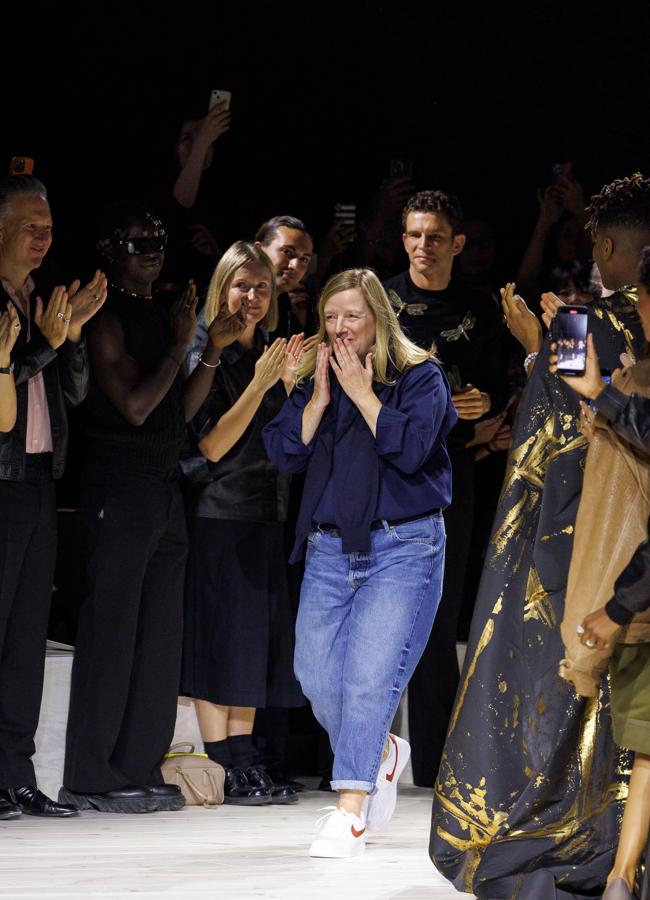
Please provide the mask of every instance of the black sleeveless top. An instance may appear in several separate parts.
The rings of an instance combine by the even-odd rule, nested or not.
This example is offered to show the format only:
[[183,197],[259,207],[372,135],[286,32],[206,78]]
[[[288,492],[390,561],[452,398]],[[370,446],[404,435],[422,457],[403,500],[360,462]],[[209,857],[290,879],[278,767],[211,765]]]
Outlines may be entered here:
[[[183,408],[183,377],[180,372],[165,397],[140,426],[131,425],[98,387],[92,375],[95,363],[91,355],[90,361],[91,375],[90,389],[84,405],[84,432],[86,440],[87,463],[94,466],[119,470],[142,471],[167,477],[178,471],[178,459],[187,439]],[[113,289],[97,319],[108,314],[117,318],[123,329],[126,352],[134,359],[143,376],[155,370],[171,341],[171,331],[168,312],[155,301],[124,295]]]

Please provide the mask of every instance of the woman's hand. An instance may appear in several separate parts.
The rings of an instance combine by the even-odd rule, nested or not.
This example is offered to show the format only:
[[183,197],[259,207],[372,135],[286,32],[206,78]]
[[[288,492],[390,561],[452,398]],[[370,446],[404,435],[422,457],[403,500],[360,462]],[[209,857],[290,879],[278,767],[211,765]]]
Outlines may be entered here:
[[283,338],[277,338],[270,347],[265,347],[262,356],[259,357],[255,365],[255,372],[252,383],[264,393],[272,387],[281,377],[283,369],[286,363],[286,349],[287,341]]
[[207,114],[201,121],[197,129],[195,140],[199,143],[205,146],[206,150],[221,136],[229,130],[230,124],[230,110],[225,108],[226,100],[221,100],[212,107]]
[[20,333],[21,326],[18,314],[13,304],[8,302],[6,310],[0,316],[0,367],[7,368],[10,364],[10,355],[13,348]]
[[468,448],[483,445],[488,445],[496,436],[500,430],[507,414],[507,409],[495,416],[477,423],[474,429],[474,438],[464,446]]
[[330,358],[329,362],[342,388],[347,395],[357,406],[365,399],[374,395],[372,388],[373,374],[372,355],[369,351],[365,357],[365,363],[363,367],[358,356],[351,348],[349,340],[343,340],[336,338],[334,345],[334,356]]
[[305,338],[303,332],[290,337],[286,346],[285,361],[281,376],[283,382],[288,395],[292,391],[296,381],[295,376],[295,371],[300,361],[303,351]]
[[227,303],[224,302],[208,328],[208,339],[213,348],[220,351],[235,342],[242,333],[246,327],[247,313],[244,303],[233,314],[229,311]]
[[588,615],[577,628],[577,632],[580,636],[580,642],[590,649],[608,649],[616,640],[621,630],[621,626],[617,625],[607,614],[604,607]]
[[322,413],[330,401],[329,362],[330,355],[329,349],[325,343],[321,343],[318,347],[314,377],[314,387],[312,397],[308,405]]
[[502,308],[506,324],[513,337],[524,347],[526,354],[538,352],[542,345],[542,327],[538,318],[527,306],[523,298],[518,295],[514,294],[515,283],[508,283],[501,291]]

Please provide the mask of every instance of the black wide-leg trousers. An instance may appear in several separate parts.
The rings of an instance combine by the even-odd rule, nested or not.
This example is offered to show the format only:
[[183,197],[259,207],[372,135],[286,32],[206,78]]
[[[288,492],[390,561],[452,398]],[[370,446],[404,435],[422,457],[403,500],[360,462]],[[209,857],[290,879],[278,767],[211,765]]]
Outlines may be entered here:
[[473,523],[474,505],[473,466],[470,456],[462,454],[451,455],[453,476],[453,499],[451,505],[443,512],[447,537],[442,596],[428,643],[409,684],[408,694],[409,737],[411,744],[411,758],[414,783],[419,786],[434,787],[444,747],[447,730],[459,682],[459,669],[456,650],[457,630],[462,605]]
[[161,784],[160,761],[170,744],[174,732],[181,665],[183,588],[187,548],[186,526],[181,494],[177,481],[147,475],[122,472],[108,479],[96,474],[83,482],[82,508],[87,538],[87,597],[80,611],[73,670],[67,735],[64,785],[77,792],[102,792],[127,786]]
[[0,481],[0,789],[34,784],[36,780],[31,759],[34,752],[34,735],[38,724],[42,691],[48,620],[56,555],[56,516],[54,483],[52,479],[51,454],[28,455],[26,482]]

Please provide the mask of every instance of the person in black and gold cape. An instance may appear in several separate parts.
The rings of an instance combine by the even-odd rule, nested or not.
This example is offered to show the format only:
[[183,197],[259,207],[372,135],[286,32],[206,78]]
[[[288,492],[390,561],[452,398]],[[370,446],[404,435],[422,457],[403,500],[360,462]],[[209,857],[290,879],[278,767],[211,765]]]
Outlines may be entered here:
[[[548,373],[549,338],[538,353],[515,423],[512,448],[475,609],[466,658],[434,794],[430,855],[435,865],[461,891],[472,892],[481,900],[567,900],[595,896],[611,869],[627,785],[628,759],[613,742],[607,688],[592,699],[579,699],[557,673],[563,649],[560,627],[587,445],[578,428],[580,411],[576,395],[555,375]],[[611,371],[620,366],[621,352],[638,359],[644,342],[633,289],[620,287],[635,282],[641,248],[650,241],[650,180],[637,175],[615,181],[593,197],[589,209],[594,249],[605,287],[621,290],[589,306],[589,325],[602,365]]]

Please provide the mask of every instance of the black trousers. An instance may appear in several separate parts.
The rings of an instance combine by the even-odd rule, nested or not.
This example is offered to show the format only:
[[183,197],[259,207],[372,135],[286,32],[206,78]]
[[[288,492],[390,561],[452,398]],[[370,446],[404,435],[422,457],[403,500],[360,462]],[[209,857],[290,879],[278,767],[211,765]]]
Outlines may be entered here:
[[83,480],[82,507],[87,539],[87,597],[80,611],[72,679],[64,778],[65,787],[77,792],[102,792],[130,785],[150,785],[162,782],[159,764],[172,739],[175,724],[182,648],[182,610],[187,538],[182,499],[178,483],[149,475],[96,473]]
[[31,758],[34,752],[34,736],[38,723],[42,691],[48,620],[56,555],[56,526],[55,493],[52,471],[51,454],[29,455],[25,482],[0,481],[0,788],[16,787],[36,783]]
[[414,784],[431,788],[435,783],[459,680],[459,670],[456,651],[457,630],[464,592],[464,586],[471,540],[474,508],[473,462],[468,454],[451,454],[453,474],[453,503],[443,512],[447,536],[442,597],[428,643],[409,684],[408,693],[409,736],[411,743],[411,755]]

